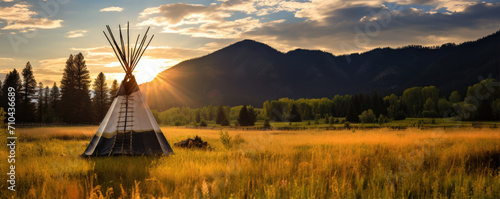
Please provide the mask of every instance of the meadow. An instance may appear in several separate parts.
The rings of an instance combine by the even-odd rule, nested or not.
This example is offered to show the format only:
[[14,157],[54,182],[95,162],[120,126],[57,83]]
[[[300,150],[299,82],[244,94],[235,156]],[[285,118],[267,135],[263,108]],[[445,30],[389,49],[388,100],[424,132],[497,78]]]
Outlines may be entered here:
[[[80,158],[97,126],[83,127],[53,127],[21,128],[17,130],[19,139],[16,175],[18,182],[14,196],[6,187],[6,183],[0,183],[0,198],[35,198],[500,198],[500,133],[499,129],[455,128],[439,128],[394,130],[386,128],[363,130],[300,130],[296,131],[223,129],[196,129],[181,127],[161,127],[176,154],[166,157],[118,157]],[[212,145],[212,150],[174,148],[173,143],[197,135]],[[0,173],[7,173],[7,152],[5,146],[0,151],[1,166]],[[232,138],[230,144],[224,145],[220,138],[220,132],[227,132]]]

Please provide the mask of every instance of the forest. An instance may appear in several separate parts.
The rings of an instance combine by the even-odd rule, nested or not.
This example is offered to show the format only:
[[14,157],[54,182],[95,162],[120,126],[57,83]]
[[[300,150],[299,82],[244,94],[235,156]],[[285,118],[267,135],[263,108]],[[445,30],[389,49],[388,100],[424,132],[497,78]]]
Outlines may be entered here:
[[[331,124],[344,122],[361,123],[386,122],[392,120],[402,120],[406,118],[452,118],[462,121],[491,121],[500,119],[500,99],[499,82],[493,79],[485,79],[468,87],[467,92],[462,94],[457,91],[449,93],[444,93],[434,86],[416,87],[408,88],[400,95],[393,94],[384,96],[373,93],[362,93],[354,95],[337,95],[332,98],[308,99],[294,99],[284,98],[264,101],[261,108],[244,105],[230,107],[210,105],[196,108],[186,107],[174,107],[162,112],[152,111],[159,124],[172,125],[196,125],[205,126],[209,121],[225,126],[231,125],[240,126],[253,126],[256,121],[294,122],[307,121],[324,121]],[[4,81],[0,83],[0,103],[5,111],[8,103],[3,95],[10,86],[17,90],[16,105],[17,123],[54,123],[77,124],[98,124],[106,113],[118,89],[118,83],[115,79],[110,87],[106,84],[106,77],[102,72],[92,81],[83,56],[80,52],[76,56],[70,55],[66,62],[59,86],[55,83],[50,87],[36,80],[32,65],[28,62],[20,73],[15,69],[7,74]]]

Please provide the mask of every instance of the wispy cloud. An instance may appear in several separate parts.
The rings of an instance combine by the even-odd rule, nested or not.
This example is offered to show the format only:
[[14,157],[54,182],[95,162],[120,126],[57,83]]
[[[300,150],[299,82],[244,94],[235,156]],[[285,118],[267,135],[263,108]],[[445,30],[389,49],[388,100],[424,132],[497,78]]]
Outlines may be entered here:
[[72,30],[74,31],[70,31],[66,33],[65,37],[68,38],[76,38],[85,36],[85,34],[89,31],[85,30]]
[[61,24],[64,20],[53,20],[46,18],[32,18],[38,15],[38,13],[34,11],[30,10],[30,5],[22,3],[14,5],[10,7],[0,7],[0,19],[7,21],[7,25],[1,29],[8,30],[16,30],[33,29],[31,30],[38,29],[51,29],[58,28],[62,26]]
[[100,12],[119,12],[123,11],[123,8],[119,7],[111,6],[113,7],[107,7],[100,10]]

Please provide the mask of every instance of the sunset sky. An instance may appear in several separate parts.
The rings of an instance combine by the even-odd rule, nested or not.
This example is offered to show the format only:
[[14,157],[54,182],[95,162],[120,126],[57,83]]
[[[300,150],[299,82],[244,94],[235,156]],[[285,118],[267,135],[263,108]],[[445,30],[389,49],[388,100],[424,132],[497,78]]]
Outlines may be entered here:
[[203,55],[243,39],[253,39],[267,44],[284,52],[297,48],[318,49],[330,52],[336,55],[365,51],[378,47],[397,47],[411,44],[428,45],[438,45],[450,42],[458,43],[479,38],[500,30],[500,1],[444,0],[407,0],[397,1],[305,0],[287,1],[265,0],[225,0],[149,1],[127,0],[106,1],[90,0],[83,1],[69,0],[24,1],[12,0],[0,0],[0,77],[2,82],[6,73],[14,68],[21,70],[29,60],[34,67],[36,80],[51,85],[55,81],[59,84],[66,59],[71,54],[84,53],[93,80],[99,72],[104,72],[109,79],[123,77],[123,71],[102,33],[106,25],[110,25],[116,31],[120,23],[123,27],[129,20],[131,25],[131,38],[142,35],[149,25],[155,37],[143,57],[136,70],[136,77],[140,83],[152,80],[154,75],[183,60]]

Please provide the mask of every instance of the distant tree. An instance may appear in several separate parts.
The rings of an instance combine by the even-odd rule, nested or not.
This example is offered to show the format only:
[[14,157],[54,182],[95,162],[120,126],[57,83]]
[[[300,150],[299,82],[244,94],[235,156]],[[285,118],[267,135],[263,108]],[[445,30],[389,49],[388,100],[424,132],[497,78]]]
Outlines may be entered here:
[[376,116],[373,111],[374,110],[369,109],[366,111],[364,111],[358,116],[360,121],[363,123],[373,123],[375,121],[376,117]]
[[200,110],[196,110],[195,113],[195,121],[196,123],[200,123],[201,121],[201,117]]
[[405,90],[401,98],[402,105],[406,108],[408,115],[415,117],[419,117],[419,116],[422,111],[422,106],[424,102],[422,98],[422,88],[420,87],[413,87]]
[[227,120],[225,112],[223,107],[221,106],[220,105],[217,109],[216,122],[216,124],[223,124],[221,123],[225,120]]
[[44,97],[45,99],[44,93],[45,95],[44,88],[44,84],[41,82],[39,82],[39,85],[37,89],[37,94],[38,98],[37,99],[37,121],[42,123],[45,116],[45,110]]
[[385,116],[381,114],[380,114],[378,119],[378,123],[381,125],[388,122],[388,118]]
[[37,83],[33,74],[32,66],[31,65],[28,61],[25,67],[22,71],[23,81],[21,90],[20,109],[18,113],[18,118],[17,118],[19,122],[34,122],[35,120],[35,106],[33,102],[32,102],[35,97]]
[[109,103],[109,89],[107,86],[106,79],[105,75],[101,72],[100,72],[94,81],[93,87],[94,93],[93,102],[94,112],[96,115],[96,121],[98,122],[102,121],[102,120],[107,112]]
[[206,127],[207,125],[208,124],[204,121],[206,120],[201,120],[199,126]]
[[226,117],[221,123],[220,125],[223,126],[230,126],[230,123],[228,119]]
[[255,110],[251,107],[247,108],[247,107],[245,104],[240,110],[239,115],[237,119],[239,125],[242,126],[251,126],[255,125],[256,117],[257,116]]
[[60,110],[61,119],[65,122],[70,123],[84,123],[93,121],[90,95],[89,94],[90,76],[83,55],[80,53],[73,57],[71,54],[66,63],[61,84],[61,101],[59,110]]
[[51,108],[50,97],[50,90],[51,90],[47,85],[44,90],[44,97],[43,102],[44,106],[43,108],[45,112],[45,116],[43,120],[43,122],[49,123],[54,121],[54,111],[52,107]]
[[[19,95],[21,88],[21,80],[20,75],[15,68],[12,72],[11,70],[5,77],[5,80],[3,84],[2,91],[3,95],[4,94],[4,98],[2,98],[2,105],[4,109],[5,110],[9,110],[6,108],[10,107],[8,105],[7,97],[6,97],[8,94],[9,93],[8,88],[11,87],[15,89],[14,93],[16,93],[16,96],[20,96]],[[13,102],[15,102],[15,104],[19,104],[20,99],[19,98],[19,97],[15,97]]]
[[58,85],[54,82],[53,86],[50,91],[49,103],[51,108],[54,112],[54,117],[56,117],[55,113],[58,108],[58,106],[60,98],[60,92],[59,87],[56,86]]
[[439,116],[444,116],[445,113],[452,108],[452,103],[448,102],[449,101],[444,98],[443,98],[438,101],[438,110]]
[[250,126],[254,126],[256,121],[257,121],[257,118],[258,114],[252,106],[249,106],[248,111],[248,113],[250,120],[249,122]]
[[459,91],[454,91],[450,94],[449,98],[449,102],[453,104],[456,103],[458,103],[462,101],[462,99],[459,93],[457,92]]
[[247,108],[246,109],[246,105],[244,105],[240,110],[239,115],[237,120],[240,126],[249,126],[249,122],[250,120]]
[[301,116],[296,105],[294,104],[293,104],[289,115],[288,116],[287,120],[290,122],[301,122],[302,120]]
[[360,96],[356,95],[351,98],[351,99],[347,113],[346,120],[347,121],[354,123],[358,123],[360,121],[358,116],[361,114],[360,108],[360,104],[359,97]]
[[112,102],[116,96],[116,95],[118,91],[119,87],[118,83],[116,79],[114,79],[111,86],[109,94],[110,94],[110,103],[112,103]]
[[424,105],[423,106],[424,110],[422,111],[422,115],[423,117],[434,118],[438,116],[438,114],[436,110],[436,104],[434,100],[430,97],[428,97]]

